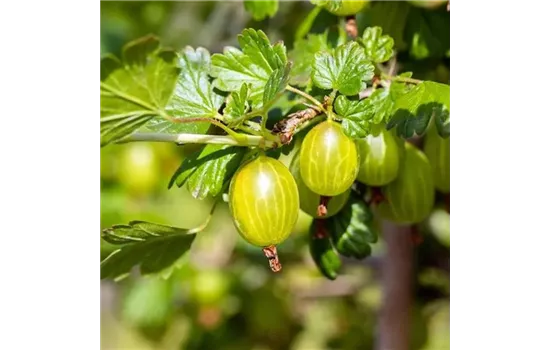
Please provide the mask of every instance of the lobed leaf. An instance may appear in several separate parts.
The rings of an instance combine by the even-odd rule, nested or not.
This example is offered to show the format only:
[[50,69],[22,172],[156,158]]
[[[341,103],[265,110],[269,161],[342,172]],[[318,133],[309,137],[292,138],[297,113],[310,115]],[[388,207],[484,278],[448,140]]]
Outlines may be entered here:
[[239,166],[246,152],[246,148],[226,145],[209,144],[205,146],[199,151],[185,158],[170,180],[168,188],[171,188],[175,183],[179,188],[185,184],[194,198],[203,200],[209,195],[214,197],[220,194],[225,188],[230,181],[233,175]]
[[[408,86],[404,83],[393,81],[389,88],[376,89],[368,98],[365,106],[374,112],[372,122],[375,124],[379,124],[383,122],[388,122],[392,116],[396,100],[410,90]],[[405,73],[398,75],[402,77],[410,77],[411,73]]]
[[180,70],[176,63],[177,57],[175,52],[168,50],[160,50],[158,39],[152,36],[148,36],[131,42],[124,46],[121,61],[113,56],[106,56],[101,61],[101,103],[100,107],[101,121],[101,147],[119,140],[145,124],[153,117],[163,115],[164,109],[173,92]]
[[370,255],[371,251],[371,244],[376,243],[378,238],[378,233],[371,226],[373,215],[368,206],[359,196],[351,195],[349,201],[339,213],[327,219],[326,224],[331,236],[332,242],[337,251],[344,256],[362,259]]
[[257,21],[261,21],[267,17],[273,17],[277,13],[279,5],[279,0],[244,0],[244,4],[245,10],[251,14],[253,19]]
[[330,90],[332,89],[337,90],[344,95],[356,95],[366,86],[366,82],[373,78],[374,72],[374,67],[368,60],[362,47],[356,42],[350,42],[346,44],[339,46],[332,52],[324,51],[316,53],[313,67],[312,80],[315,85],[320,88]]
[[434,118],[438,131],[442,137],[448,137],[450,134],[450,87],[449,85],[428,81],[424,81],[402,95],[395,101],[394,112],[387,126],[388,130],[395,127],[398,135],[405,138],[409,138],[415,135],[422,135],[426,130],[432,118]]
[[242,117],[249,110],[250,106],[249,102],[250,93],[250,89],[248,84],[242,84],[240,91],[232,91],[227,99],[226,106],[223,111],[224,117],[229,123]]
[[394,42],[393,38],[388,35],[382,35],[382,27],[370,27],[365,29],[361,41],[365,48],[366,57],[371,61],[376,63],[380,63],[388,61],[391,57],[393,52],[393,48]]
[[285,67],[274,70],[270,76],[265,86],[263,97],[263,107],[268,106],[275,100],[284,92],[287,85],[289,81],[289,77],[291,66],[289,62]]
[[343,130],[346,135],[353,139],[363,138],[369,133],[371,121],[375,111],[368,105],[368,99],[358,100],[349,100],[346,96],[340,95],[335,99],[334,107],[337,114],[343,119],[342,124]]
[[101,262],[101,279],[111,278],[117,280],[126,276],[134,266],[139,266],[142,274],[151,274],[159,272],[169,267],[189,250],[195,237],[195,232],[202,230],[205,225],[199,228],[191,229],[186,229],[140,221],[133,221],[126,225],[116,225],[102,231],[102,237],[106,242],[116,245],[121,245],[121,248],[117,249]]
[[394,47],[398,50],[403,50],[407,49],[407,44],[404,38],[405,29],[409,12],[411,6],[405,1],[372,1],[368,11],[363,12],[361,17],[357,18],[359,28],[362,24],[365,26],[378,27],[383,28],[384,32],[390,36],[394,41]]
[[320,51],[327,51],[331,48],[328,42],[328,31],[326,31],[322,34],[309,34],[306,38],[300,39],[295,42],[293,50],[289,52],[289,58],[293,63],[292,69],[290,75],[290,81],[291,85],[306,86],[309,84],[315,60],[315,54]]
[[242,50],[231,47],[226,47],[223,54],[214,54],[212,58],[211,75],[216,78],[212,84],[220,90],[229,92],[234,91],[239,91],[243,83],[249,84],[250,88],[250,97],[252,101],[253,108],[261,108],[263,101],[263,95],[265,87],[271,75],[275,70],[282,69],[286,69],[287,62],[286,49],[282,41],[272,46],[264,32],[251,29],[246,29],[237,37]]
[[[206,49],[200,48],[194,49],[187,45],[179,54],[178,59],[178,64],[181,69],[173,95],[166,108],[167,113],[172,117],[177,118],[189,118],[193,117],[212,118],[218,115],[218,110],[223,102],[223,97],[215,92],[209,80],[210,58],[210,54]],[[166,133],[182,133],[205,134],[209,128],[209,123],[176,123],[161,117],[154,117],[143,127],[147,131]]]

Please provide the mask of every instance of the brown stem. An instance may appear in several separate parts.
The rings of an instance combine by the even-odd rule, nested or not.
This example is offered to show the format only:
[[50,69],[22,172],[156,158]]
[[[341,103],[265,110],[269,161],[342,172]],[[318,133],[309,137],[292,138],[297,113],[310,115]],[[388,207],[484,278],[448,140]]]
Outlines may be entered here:
[[280,139],[282,144],[287,144],[291,142],[292,138],[297,127],[306,122],[314,118],[322,113],[320,110],[313,108],[308,108],[291,114],[286,118],[276,123],[273,128],[272,131],[273,134],[279,134]]
[[264,247],[263,249],[264,255],[268,258],[270,267],[273,272],[277,272],[281,271],[282,267],[281,263],[280,263],[278,258],[276,246],[274,245],[270,245],[272,246]]
[[320,199],[319,204],[317,210],[317,216],[322,217],[326,216],[328,211],[327,207],[329,202],[332,197],[328,196],[320,196]]
[[355,15],[351,15],[346,17],[345,30],[348,35],[349,36],[354,39],[357,38],[358,34],[358,29]]
[[382,225],[384,238],[386,243],[386,253],[382,266],[382,278],[383,300],[378,322],[378,329],[377,350],[409,350],[410,314],[412,299],[412,276],[413,246],[411,240],[411,228],[407,226],[400,226],[385,220]]

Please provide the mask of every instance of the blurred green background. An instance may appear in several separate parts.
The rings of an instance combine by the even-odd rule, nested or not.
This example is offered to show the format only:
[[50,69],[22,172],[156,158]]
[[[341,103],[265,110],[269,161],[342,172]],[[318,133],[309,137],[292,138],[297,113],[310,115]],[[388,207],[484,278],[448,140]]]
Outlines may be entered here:
[[[101,281],[101,349],[238,349],[271,350],[374,349],[377,318],[381,297],[379,266],[384,254],[383,236],[375,247],[373,256],[363,261],[346,260],[342,273],[334,283],[321,276],[310,258],[307,243],[307,231],[311,218],[302,213],[291,237],[278,247],[283,273],[272,274],[262,251],[242,240],[233,227],[227,205],[219,204],[208,228],[199,234],[190,252],[168,278],[144,278],[134,275],[118,283]],[[296,31],[313,7],[309,2],[280,2],[276,17],[256,21],[246,12],[242,2],[152,2],[101,2],[101,54],[112,53],[119,55],[123,44],[150,33],[158,35],[165,46],[181,48],[187,45],[204,47],[213,52],[221,52],[225,45],[237,46],[236,36],[246,27],[263,29],[272,41],[284,40],[288,50],[292,49]],[[167,189],[168,181],[185,156],[185,147],[151,142],[108,146],[101,150],[101,229],[138,219],[188,228],[200,225],[207,218],[212,202],[194,200],[184,188]],[[378,25],[395,38],[398,54],[399,72],[412,70],[417,78],[449,83],[449,17],[444,4],[430,9],[403,2],[375,2],[356,17],[360,31],[368,25]],[[420,230],[421,242],[415,249],[414,304],[411,315],[412,327],[410,349],[437,350],[449,349],[449,222],[443,210],[437,210]],[[321,32],[327,27],[341,25],[338,18],[322,11],[312,26],[312,32]],[[102,242],[101,257],[105,257],[113,248]]]

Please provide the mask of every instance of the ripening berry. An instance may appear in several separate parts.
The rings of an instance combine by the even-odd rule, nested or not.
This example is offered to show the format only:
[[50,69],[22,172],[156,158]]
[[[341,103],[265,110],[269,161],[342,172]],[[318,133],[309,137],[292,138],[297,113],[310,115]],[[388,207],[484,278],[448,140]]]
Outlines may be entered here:
[[290,235],[299,215],[299,196],[297,186],[290,172],[280,161],[262,155],[243,166],[237,171],[231,182],[229,192],[229,205],[235,225],[242,237],[251,244],[261,247],[266,247],[278,244],[285,240]]
[[359,156],[355,143],[348,137],[344,133],[340,124],[332,121],[326,121],[317,125],[305,136],[300,151],[300,173],[305,184],[309,189],[318,194],[332,197],[343,193],[350,188],[356,178],[358,171]]

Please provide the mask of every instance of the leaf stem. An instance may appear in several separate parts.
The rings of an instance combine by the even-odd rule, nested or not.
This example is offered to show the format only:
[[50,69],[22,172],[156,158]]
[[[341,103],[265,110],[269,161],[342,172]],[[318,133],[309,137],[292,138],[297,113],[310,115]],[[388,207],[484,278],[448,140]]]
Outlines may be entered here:
[[322,111],[326,113],[326,111],[322,103],[317,100],[310,95],[304,92],[289,85],[287,85],[285,89],[289,91],[299,95],[307,99],[311,102]]
[[204,122],[208,122],[219,127],[225,131],[228,135],[232,137],[239,142],[243,142],[243,135],[234,131],[221,122],[216,119],[199,117],[193,118],[183,118],[177,119],[179,118],[167,117],[171,122],[178,123],[183,123]]
[[177,134],[155,133],[134,133],[120,140],[116,143],[143,142],[172,142],[178,144],[186,144],[190,143],[203,144],[221,144],[248,147],[263,145],[267,147],[276,147],[280,145],[276,142],[271,140],[267,140],[263,137],[259,136],[239,134],[239,138],[238,140],[231,136],[225,135],[213,135],[191,134]]
[[381,77],[384,79],[401,82],[415,84],[419,84],[423,82],[422,80],[415,79],[411,78],[396,76],[391,76],[387,74],[383,73],[381,73]]

